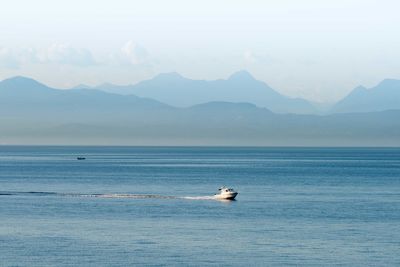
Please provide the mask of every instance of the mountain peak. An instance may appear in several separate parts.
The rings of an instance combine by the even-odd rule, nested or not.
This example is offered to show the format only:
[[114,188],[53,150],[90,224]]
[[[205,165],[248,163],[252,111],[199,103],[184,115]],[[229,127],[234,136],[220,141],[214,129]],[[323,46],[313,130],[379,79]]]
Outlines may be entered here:
[[2,82],[11,83],[26,83],[31,82],[38,83],[37,81],[31,78],[22,76],[13,76],[15,77],[11,77],[3,80]]
[[360,85],[360,86],[355,87],[347,96],[348,97],[357,97],[361,95],[362,95],[367,92],[368,89],[365,87]]
[[376,87],[376,88],[380,87],[385,88],[395,88],[395,87],[400,89],[400,80],[394,79],[385,79],[381,81]]
[[254,80],[254,78],[248,71],[244,70],[240,70],[232,74],[229,78],[229,80]]
[[162,73],[158,74],[155,78],[157,79],[168,80],[177,80],[186,79],[183,76],[176,72],[170,72],[166,73]]
[[336,113],[372,112],[381,111],[395,109],[400,109],[400,80],[390,79],[385,79],[373,88],[368,89],[364,87],[360,86],[356,88],[348,95],[334,105],[331,112]]
[[361,85],[356,87],[352,90],[355,92],[362,92],[369,89],[367,89],[367,88]]
[[4,80],[0,82],[0,84],[1,84],[6,87],[11,89],[28,88],[46,88],[48,87],[43,84],[42,84],[35,80],[34,79],[22,76],[16,76]]

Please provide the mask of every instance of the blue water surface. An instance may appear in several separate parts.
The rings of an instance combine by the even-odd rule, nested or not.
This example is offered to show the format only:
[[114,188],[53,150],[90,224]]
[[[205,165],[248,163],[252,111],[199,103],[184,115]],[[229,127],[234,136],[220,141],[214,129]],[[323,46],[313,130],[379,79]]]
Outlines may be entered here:
[[[263,266],[400,266],[400,148],[247,148],[145,147],[86,147],[0,146],[0,266]],[[235,201],[226,202],[209,199],[221,185],[233,186],[240,193]],[[118,194],[140,195],[149,197],[122,197]],[[94,197],[93,194],[104,194],[110,197]],[[76,156],[84,156],[87,160],[77,160]]]

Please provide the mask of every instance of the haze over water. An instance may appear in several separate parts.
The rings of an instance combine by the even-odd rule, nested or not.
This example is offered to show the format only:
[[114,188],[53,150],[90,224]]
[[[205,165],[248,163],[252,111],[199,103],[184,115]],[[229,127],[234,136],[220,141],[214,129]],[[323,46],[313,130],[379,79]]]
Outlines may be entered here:
[[[46,147],[2,146],[0,150],[0,266],[125,266],[129,265],[170,266],[211,266],[215,265],[242,266],[319,265],[376,266],[399,265],[400,223],[400,148],[255,148],[133,147]],[[236,202],[223,202],[209,199],[220,185],[232,186],[240,192]],[[149,197],[120,197],[124,194],[140,195]],[[105,194],[111,197],[89,197],[93,194]],[[85,156],[87,160],[77,161],[76,156]]]

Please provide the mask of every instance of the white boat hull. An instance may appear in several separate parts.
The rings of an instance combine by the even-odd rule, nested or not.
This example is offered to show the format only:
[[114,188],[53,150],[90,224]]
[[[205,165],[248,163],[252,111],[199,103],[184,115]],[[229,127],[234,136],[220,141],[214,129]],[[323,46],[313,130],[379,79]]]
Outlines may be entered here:
[[229,193],[217,194],[216,193],[215,198],[218,199],[230,200],[234,200],[238,193],[236,192],[227,192]]

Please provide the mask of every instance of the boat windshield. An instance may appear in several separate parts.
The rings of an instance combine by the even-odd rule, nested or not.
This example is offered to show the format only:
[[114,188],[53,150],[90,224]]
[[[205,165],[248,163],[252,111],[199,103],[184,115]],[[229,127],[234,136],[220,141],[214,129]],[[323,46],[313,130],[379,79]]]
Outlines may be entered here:
[[219,191],[224,192],[233,192],[235,191],[231,188],[220,188]]

